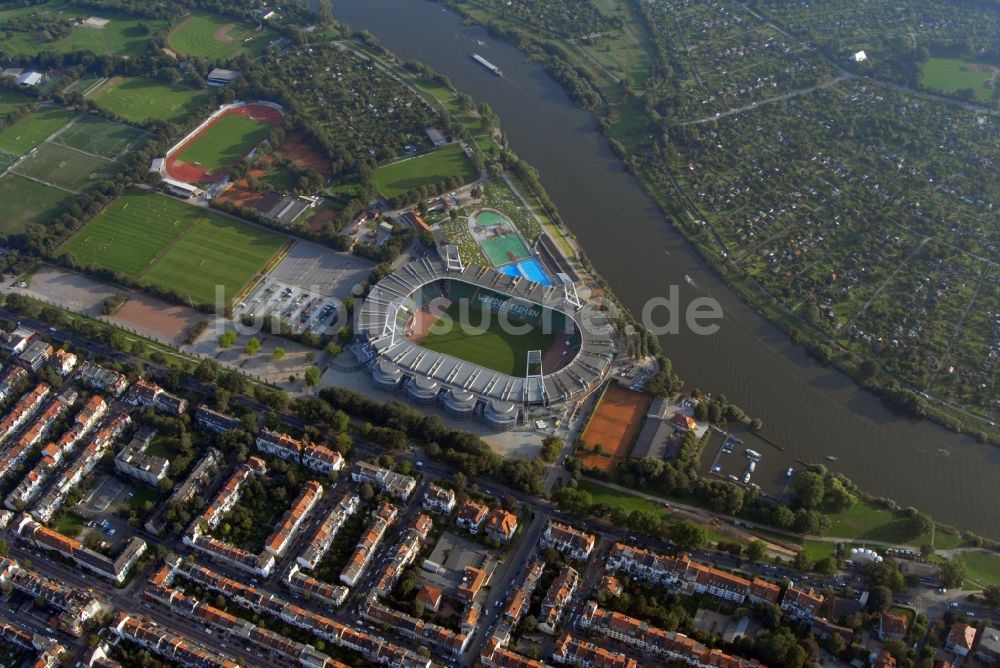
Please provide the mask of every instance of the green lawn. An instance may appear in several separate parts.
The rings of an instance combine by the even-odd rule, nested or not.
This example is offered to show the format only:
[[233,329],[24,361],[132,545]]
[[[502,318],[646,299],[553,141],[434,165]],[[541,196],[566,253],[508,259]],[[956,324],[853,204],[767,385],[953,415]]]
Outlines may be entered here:
[[271,132],[272,127],[270,123],[235,114],[227,114],[218,119],[200,136],[191,144],[176,156],[180,159],[189,163],[198,165],[213,172],[221,171],[233,165],[245,156]]
[[117,170],[117,163],[82,153],[52,142],[45,142],[30,155],[22,160],[14,169],[14,173],[33,178],[45,183],[75,192],[80,192],[89,186],[113,175]]
[[161,286],[200,304],[215,305],[216,284],[223,287],[228,301],[275,255],[285,241],[283,237],[270,231],[233,220],[214,212],[153,194],[132,192],[121,197],[83,228],[58,250],[59,254],[71,253],[77,265],[107,268],[144,283]]
[[950,93],[969,88],[975,91],[977,101],[989,101],[993,96],[993,90],[985,85],[994,75],[994,67],[956,58],[950,58],[932,57],[924,65],[924,71],[922,83],[924,87]]
[[962,552],[957,558],[967,567],[967,579],[982,587],[991,585],[1000,586],[1000,554],[982,551]]
[[908,532],[909,520],[900,514],[864,501],[857,501],[850,509],[835,513],[826,513],[831,521],[830,527],[823,535],[861,541],[868,540],[881,541],[900,544],[918,544],[929,541],[929,536],[923,536],[913,539]]
[[0,149],[15,155],[23,155],[36,147],[75,116],[72,112],[59,108],[44,108],[36,111],[0,132]]
[[392,198],[423,186],[438,183],[454,176],[459,177],[463,183],[471,182],[478,176],[472,164],[460,146],[454,144],[416,157],[406,158],[380,167],[375,170],[375,181],[377,189],[384,197]]
[[54,528],[60,533],[71,538],[77,538],[82,530],[85,523],[84,518],[72,512],[67,511],[61,514]]
[[204,105],[209,97],[209,92],[205,90],[197,90],[174,84],[168,84],[153,80],[141,78],[115,78],[103,85],[93,99],[100,108],[105,109],[131,122],[144,123],[153,120],[168,120],[183,115]]
[[30,180],[14,174],[8,174],[0,178],[0,202],[3,202],[0,218],[0,235],[21,233],[29,222],[46,223],[62,214],[71,205],[74,195]]
[[20,92],[11,90],[0,90],[0,117],[4,117],[11,112],[33,101],[33,98]]
[[[18,32],[0,33],[0,49],[12,56],[32,56],[42,53],[67,53],[79,51],[90,51],[97,55],[119,55],[138,56],[146,52],[152,31],[166,27],[167,22],[163,20],[142,18],[120,14],[108,10],[79,7],[56,0],[46,3],[22,8],[0,11],[0,25],[8,18],[42,15],[57,18],[68,23],[78,18],[94,17],[109,20],[103,27],[74,26],[68,35],[55,40],[45,41],[30,32]],[[139,24],[145,24],[150,30],[143,29]]]
[[[528,350],[547,350],[554,340],[555,335],[545,333],[539,328],[534,328],[529,332],[518,335],[503,331],[499,324],[497,313],[470,309],[468,327],[461,327],[459,302],[455,302],[446,311],[452,323],[447,332],[429,332],[419,345],[430,350],[447,354],[508,375],[523,377],[526,370]],[[483,332],[477,327],[489,316],[488,326]]]
[[167,37],[168,46],[179,55],[206,58],[212,60],[227,60],[245,51],[254,56],[260,56],[276,36],[269,28],[257,33],[256,27],[225,16],[211,14],[196,14],[189,17],[176,26]]
[[[651,500],[622,493],[595,483],[585,482],[579,482],[578,488],[587,492],[591,495],[594,504],[604,504],[611,508],[620,508],[628,513],[636,511],[648,512],[658,517],[664,522],[673,523],[677,521],[662,505]],[[710,542],[733,542],[733,540],[715,531],[705,524],[706,536]]]

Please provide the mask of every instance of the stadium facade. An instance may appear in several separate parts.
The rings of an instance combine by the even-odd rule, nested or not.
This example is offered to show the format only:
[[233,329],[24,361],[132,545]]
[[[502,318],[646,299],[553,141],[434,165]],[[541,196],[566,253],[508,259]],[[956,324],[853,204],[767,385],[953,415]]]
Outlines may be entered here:
[[[581,304],[574,288],[568,280],[554,286],[545,286],[523,278],[499,273],[493,270],[424,258],[404,265],[374,286],[360,308],[356,330],[366,344],[367,359],[375,384],[384,390],[405,392],[413,402],[427,404],[441,403],[445,411],[458,418],[478,416],[495,429],[512,429],[534,408],[553,408],[582,399],[601,385],[610,373],[615,349],[614,330],[605,316],[590,304]],[[549,374],[545,369],[522,377],[505,374],[444,353],[430,350],[407,338],[405,330],[417,307],[413,298],[428,286],[444,280],[467,284],[472,292],[481,291],[492,296],[482,304],[492,309],[503,308],[495,299],[510,300],[510,311],[533,317],[548,309],[571,321],[580,335],[579,345],[573,349],[573,359]]]

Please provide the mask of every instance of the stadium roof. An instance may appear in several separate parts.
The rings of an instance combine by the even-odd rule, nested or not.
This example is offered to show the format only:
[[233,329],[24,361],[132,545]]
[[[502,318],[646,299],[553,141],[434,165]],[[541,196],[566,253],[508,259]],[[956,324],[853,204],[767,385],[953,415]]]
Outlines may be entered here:
[[[433,379],[443,386],[467,391],[484,400],[498,400],[524,404],[559,404],[590,391],[608,375],[613,354],[613,329],[602,314],[590,305],[578,310],[566,300],[566,293],[562,286],[545,286],[521,277],[515,277],[474,266],[467,266],[461,271],[447,271],[443,263],[425,258],[401,267],[374,286],[362,306],[358,321],[359,331],[366,336],[382,367],[391,365],[410,377]],[[526,378],[507,375],[443,353],[431,351],[407,340],[398,329],[397,312],[411,294],[424,285],[440,279],[458,280],[537,304],[563,313],[574,321],[581,334],[580,351],[570,364],[555,372],[540,377]]]

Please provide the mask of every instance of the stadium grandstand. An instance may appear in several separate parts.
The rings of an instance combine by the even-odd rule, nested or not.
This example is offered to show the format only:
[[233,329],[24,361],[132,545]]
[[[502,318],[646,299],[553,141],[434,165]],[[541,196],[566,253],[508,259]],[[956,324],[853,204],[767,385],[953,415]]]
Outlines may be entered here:
[[[600,386],[610,373],[615,348],[613,328],[602,313],[589,304],[581,305],[574,286],[568,281],[550,287],[491,269],[449,263],[454,269],[436,259],[424,258],[402,266],[372,287],[359,312],[357,330],[366,343],[367,359],[376,385],[387,390],[405,390],[416,403],[443,402],[450,413],[470,413],[470,402],[474,402],[474,412],[495,428],[511,428],[534,407],[554,407],[581,399]],[[424,348],[411,334],[415,313],[425,305],[442,296],[473,300],[495,311],[503,309],[518,315],[522,322],[538,322],[544,317],[573,332],[571,346],[556,351],[556,369],[537,368],[537,351],[529,351],[529,368],[514,374],[503,373],[444,352]]]

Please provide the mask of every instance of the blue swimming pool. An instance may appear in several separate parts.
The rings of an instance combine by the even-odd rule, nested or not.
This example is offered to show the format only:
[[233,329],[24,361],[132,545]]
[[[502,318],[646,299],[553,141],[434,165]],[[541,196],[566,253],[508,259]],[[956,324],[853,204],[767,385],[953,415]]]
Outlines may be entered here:
[[532,258],[523,260],[500,267],[499,271],[508,275],[515,276],[520,276],[543,285],[554,285],[553,281],[537,259]]

